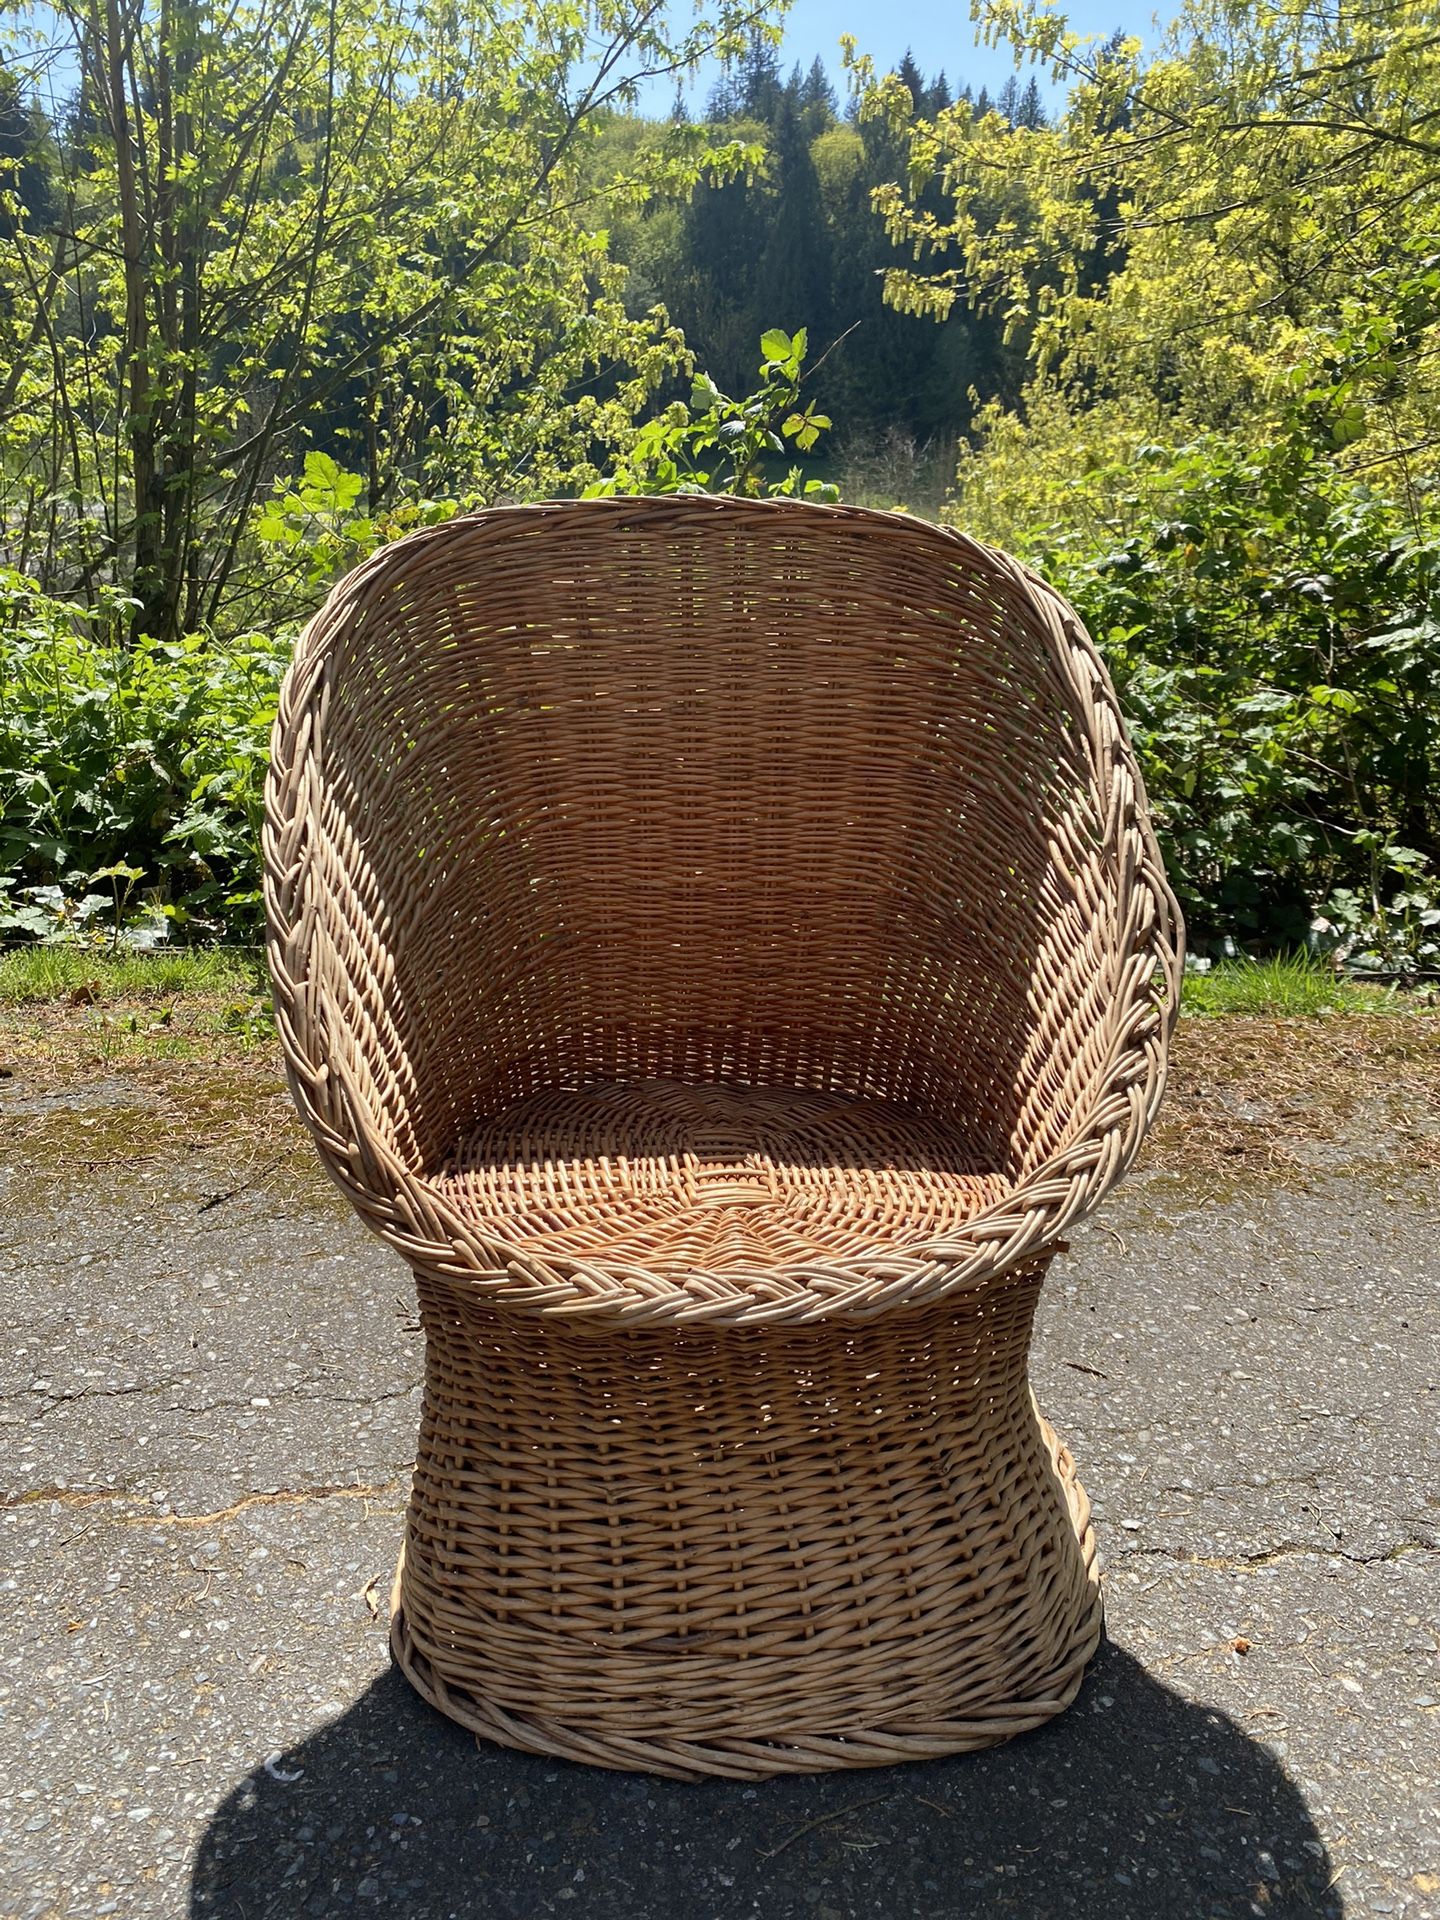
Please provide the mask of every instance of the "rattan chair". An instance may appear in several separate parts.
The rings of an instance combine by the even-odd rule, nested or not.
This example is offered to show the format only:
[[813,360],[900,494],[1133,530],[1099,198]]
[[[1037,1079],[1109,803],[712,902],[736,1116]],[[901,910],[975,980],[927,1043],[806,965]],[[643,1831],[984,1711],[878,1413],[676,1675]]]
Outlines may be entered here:
[[1050,1256],[1131,1162],[1159,1098],[1178,985],[1180,931],[1109,682],[1075,615],[1029,572],[965,538],[899,515],[786,503],[676,496],[484,511],[397,542],[343,580],[302,637],[276,722],[265,841],[271,968],[292,1091],[327,1167],[361,1215],[414,1269],[428,1348],[423,1415],[391,1629],[397,1661],[428,1701],[486,1738],[554,1756],[685,1776],[878,1765],[986,1745],[1038,1724],[1070,1702],[1101,1629],[1095,1539],[1069,1454],[1036,1411],[1025,1371],[1032,1316]]

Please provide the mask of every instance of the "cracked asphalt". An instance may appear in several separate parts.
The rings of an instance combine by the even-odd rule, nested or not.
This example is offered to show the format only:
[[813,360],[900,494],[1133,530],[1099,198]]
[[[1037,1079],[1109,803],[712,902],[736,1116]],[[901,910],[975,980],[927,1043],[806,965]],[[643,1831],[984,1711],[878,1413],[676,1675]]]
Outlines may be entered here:
[[0,1269],[10,1338],[0,1358],[5,1508],[0,1536],[0,1915],[9,1920],[111,1915],[260,1920],[387,1910],[423,1919],[577,1913],[609,1920],[844,1920],[978,1916],[1166,1917],[1391,1915],[1440,1920],[1440,1446],[1437,1442],[1436,1176],[1386,1171],[1363,1127],[1311,1167],[1266,1176],[1137,1173],[1051,1271],[1033,1369],[1040,1400],[1072,1445],[1095,1504],[1107,1574],[1108,1639],[1073,1710],[1045,1729],[991,1753],[889,1772],[694,1786],[602,1773],[484,1748],[427,1709],[389,1667],[384,1618],[418,1411],[421,1360],[407,1276],[324,1185],[279,1095],[265,1094],[266,1126],[188,1116],[179,1069],[164,1101],[122,1075],[48,1087],[19,1075],[0,1086]]

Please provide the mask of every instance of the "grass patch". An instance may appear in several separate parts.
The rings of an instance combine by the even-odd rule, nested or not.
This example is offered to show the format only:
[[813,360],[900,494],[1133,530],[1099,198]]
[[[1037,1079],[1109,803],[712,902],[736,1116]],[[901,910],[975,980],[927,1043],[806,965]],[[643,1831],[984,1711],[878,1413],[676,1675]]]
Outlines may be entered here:
[[[1185,980],[1184,1011],[1171,1056],[1170,1091],[1144,1154],[1149,1169],[1210,1183],[1244,1174],[1307,1178],[1320,1165],[1371,1166],[1396,1174],[1440,1170],[1440,1014],[1432,997],[1336,978],[1329,968],[1306,959],[1225,962]],[[0,1083],[63,1091],[122,1073],[161,1103],[182,1137],[210,1131],[291,1139],[262,961],[255,951],[216,949],[138,955],[38,947],[0,955]],[[33,1112],[25,1122],[36,1168],[59,1151],[60,1132],[46,1132]],[[91,1113],[74,1120],[74,1152],[90,1151]]]
[[0,1004],[18,1005],[79,999],[86,1002],[171,1000],[190,997],[248,999],[269,995],[263,957],[257,948],[200,948],[153,952],[111,952],[105,949],[35,945],[0,953]]
[[[264,960],[260,950],[235,947],[180,949],[147,953],[38,945],[0,952],[0,1079],[23,1061],[57,1073],[190,1062],[201,1066],[271,1057],[276,1041]],[[1434,996],[1377,987],[1335,976],[1331,969],[1304,955],[1276,960],[1219,962],[1208,974],[1186,974],[1181,1006],[1192,1034],[1216,1016],[1228,1016],[1212,1026],[1205,1048],[1220,1044],[1221,1028],[1238,1030],[1247,1021],[1308,1021],[1356,1036],[1365,1016],[1382,1015],[1387,1026],[1404,1027],[1403,1014],[1440,1039]]]
[[1336,974],[1332,968],[1303,953],[1263,960],[1243,959],[1221,962],[1205,973],[1186,972],[1182,992],[1182,1010],[1188,1014],[1301,1017],[1347,1014],[1373,1014],[1393,1010],[1415,1011],[1422,1002],[1389,988],[1370,985]]
[[12,1072],[19,1061],[48,1070],[72,1071],[167,1062],[217,1063],[271,1048],[275,1031],[265,967],[259,950],[234,947],[183,949],[145,953],[37,945],[0,953],[0,1065]]
[[[219,947],[136,952],[69,946],[32,945],[0,953],[0,1007],[63,1003],[91,1005],[184,1000],[226,1001],[269,1000],[269,983],[263,955],[259,948]],[[1220,961],[1207,973],[1186,973],[1181,1008],[1187,1014],[1303,1017],[1345,1013],[1358,1014],[1425,1010],[1431,998],[1337,976],[1332,968],[1302,953],[1263,960]]]

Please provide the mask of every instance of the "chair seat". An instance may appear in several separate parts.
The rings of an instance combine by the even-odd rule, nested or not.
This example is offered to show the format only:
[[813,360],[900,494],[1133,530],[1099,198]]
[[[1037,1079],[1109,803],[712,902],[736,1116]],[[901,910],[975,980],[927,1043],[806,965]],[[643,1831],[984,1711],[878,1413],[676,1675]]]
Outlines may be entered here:
[[654,1272],[764,1270],[907,1246],[947,1233],[1012,1191],[1012,1183],[935,1122],[891,1104],[810,1092],[649,1081],[544,1093],[493,1116],[458,1144],[428,1180],[441,1198],[485,1230],[533,1254],[607,1266],[621,1264]]

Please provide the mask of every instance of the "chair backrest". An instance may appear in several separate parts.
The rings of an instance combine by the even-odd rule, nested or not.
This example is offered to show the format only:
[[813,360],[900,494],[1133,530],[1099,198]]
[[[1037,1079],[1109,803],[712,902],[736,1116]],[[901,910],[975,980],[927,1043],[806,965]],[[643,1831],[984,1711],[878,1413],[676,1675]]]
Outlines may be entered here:
[[1134,997],[1136,970],[1174,969],[1175,921],[1108,679],[1070,609],[1017,564],[949,532],[900,516],[782,503],[680,496],[487,511],[388,548],[343,582],[302,640],[278,722],[267,831],[275,951],[310,1025],[407,1166],[428,1166],[477,1118],[543,1087],[646,1078],[789,1085],[883,1098],[944,1115],[999,1167],[1022,1174],[1062,1146]]

